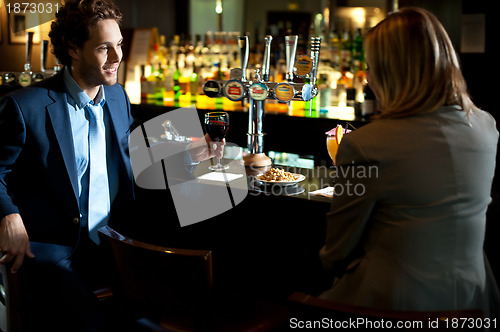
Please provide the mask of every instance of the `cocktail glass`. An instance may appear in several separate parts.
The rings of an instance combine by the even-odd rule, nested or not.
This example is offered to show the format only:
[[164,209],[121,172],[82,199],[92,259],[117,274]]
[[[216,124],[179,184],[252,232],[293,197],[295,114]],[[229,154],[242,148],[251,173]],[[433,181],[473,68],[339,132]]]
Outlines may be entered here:
[[327,137],[326,141],[328,154],[332,160],[334,165],[336,164],[336,158],[338,150],[338,148],[342,139],[343,135],[351,132],[351,130],[346,128],[344,128],[340,125],[337,125],[336,127],[326,133]]

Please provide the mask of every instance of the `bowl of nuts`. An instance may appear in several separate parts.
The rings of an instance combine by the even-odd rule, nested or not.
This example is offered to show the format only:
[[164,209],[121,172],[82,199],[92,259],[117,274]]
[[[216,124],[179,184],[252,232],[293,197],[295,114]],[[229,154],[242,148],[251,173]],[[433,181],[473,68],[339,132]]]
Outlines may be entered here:
[[280,168],[272,168],[266,172],[256,176],[256,179],[264,183],[272,184],[287,185],[292,185],[302,181],[305,179],[305,175],[288,172]]

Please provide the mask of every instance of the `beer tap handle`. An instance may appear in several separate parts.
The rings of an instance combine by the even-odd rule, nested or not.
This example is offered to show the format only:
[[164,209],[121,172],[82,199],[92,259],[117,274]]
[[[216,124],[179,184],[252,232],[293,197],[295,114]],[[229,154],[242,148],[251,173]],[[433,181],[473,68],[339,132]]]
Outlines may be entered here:
[[246,76],[247,78],[246,72],[248,63],[249,55],[249,45],[248,36],[240,36],[239,39],[239,50],[240,62],[242,70],[242,77],[241,79],[244,83],[246,80]]
[[33,45],[33,40],[34,32],[27,32],[26,35],[26,54],[25,69],[23,70],[28,71],[32,70],[31,69],[31,57]]
[[[319,56],[319,52],[321,43],[321,37],[311,37],[311,58],[313,62],[312,69],[310,73],[310,87],[311,91],[315,97],[317,91],[316,83],[317,77],[317,73]],[[311,100],[309,106],[309,116],[311,116],[312,108],[312,94],[311,96]]]
[[285,38],[286,56],[286,78],[288,82],[293,82],[293,77],[294,73],[293,72],[294,68],[295,56],[296,53],[298,36],[294,35],[295,36],[286,36]]
[[27,32],[26,35],[26,60],[24,66],[24,70],[19,76],[19,83],[22,87],[26,87],[30,85],[31,85],[32,81],[31,60],[31,56],[33,43],[33,37],[34,33],[32,32]]
[[268,82],[270,78],[270,66],[271,48],[272,36],[268,34],[265,38],[265,46],[263,62],[262,67],[262,77],[264,82]]
[[321,44],[321,37],[311,37],[311,58],[313,62],[312,70],[311,71],[310,76],[311,80],[311,84],[314,85],[316,84],[318,65],[320,48]]
[[41,46],[41,72],[45,72],[46,70],[46,65],[48,49],[49,41],[47,40],[43,40]]

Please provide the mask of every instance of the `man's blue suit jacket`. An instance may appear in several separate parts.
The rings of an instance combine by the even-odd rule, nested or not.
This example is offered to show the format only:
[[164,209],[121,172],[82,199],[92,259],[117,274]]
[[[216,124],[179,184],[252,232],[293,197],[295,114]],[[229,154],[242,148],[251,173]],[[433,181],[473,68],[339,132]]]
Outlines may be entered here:
[[[80,210],[78,196],[77,174],[71,127],[68,112],[66,91],[62,72],[34,86],[20,90],[0,99],[0,218],[12,213],[20,213],[31,241],[34,254],[39,250],[42,257],[48,251],[50,244],[67,248],[58,254],[51,252],[57,260],[67,257],[77,246],[82,236],[86,236],[87,225],[80,221]],[[133,121],[128,98],[122,86],[117,84],[111,86],[104,86],[114,139],[113,146],[119,149],[120,161],[120,173],[119,194],[114,203],[121,202],[122,208],[133,198],[133,179],[128,150],[128,134]],[[111,220],[121,211],[113,203],[111,215]]]

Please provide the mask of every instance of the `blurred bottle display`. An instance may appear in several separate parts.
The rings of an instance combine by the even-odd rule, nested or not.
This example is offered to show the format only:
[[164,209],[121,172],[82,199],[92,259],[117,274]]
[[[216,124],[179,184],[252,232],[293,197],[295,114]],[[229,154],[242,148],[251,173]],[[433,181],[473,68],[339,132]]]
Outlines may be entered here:
[[[223,101],[223,97],[212,99],[205,96],[202,87],[207,80],[229,80],[230,69],[240,67],[239,59],[238,38],[241,34],[236,31],[207,31],[204,36],[200,35],[193,36],[175,35],[168,44],[162,35],[150,53],[149,65],[141,67],[141,102],[154,103],[181,107],[187,104],[195,104],[199,107],[215,108],[228,107],[249,107],[242,102]],[[361,109],[366,97],[366,69],[363,45],[363,32],[361,28],[351,29],[345,27],[349,24],[344,24],[339,28],[333,26],[331,32],[321,31],[322,41],[317,73],[319,94],[312,104],[313,108],[324,112],[333,107],[342,107],[350,106],[356,108],[356,115],[365,114]],[[280,83],[285,81],[286,64],[283,37],[278,35],[272,45],[270,75],[270,81]],[[255,69],[261,67],[263,48],[263,41],[250,37],[253,43],[250,52],[247,75],[249,80],[254,77]],[[283,106],[272,99],[267,99],[265,107],[267,111],[287,112]],[[305,44],[297,50],[297,55],[308,54],[309,46]],[[308,107],[307,103],[297,103],[293,108]]]

